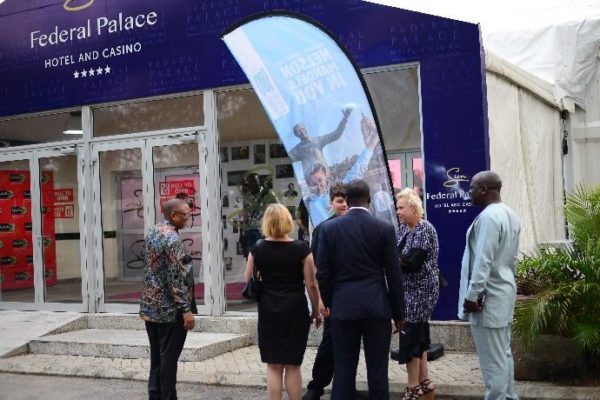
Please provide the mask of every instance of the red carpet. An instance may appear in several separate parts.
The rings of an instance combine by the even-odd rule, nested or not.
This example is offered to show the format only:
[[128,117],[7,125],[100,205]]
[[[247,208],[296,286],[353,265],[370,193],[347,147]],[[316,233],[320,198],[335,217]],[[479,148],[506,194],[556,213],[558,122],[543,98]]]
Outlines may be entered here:
[[[242,281],[237,283],[229,283],[225,285],[225,289],[226,299],[231,300],[241,300],[242,298],[241,294],[245,285]],[[141,291],[135,291],[133,292],[123,293],[112,295],[107,297],[107,299],[112,301],[116,301],[120,300],[129,302],[133,300],[139,300],[141,296]],[[204,298],[204,283],[199,283],[195,285],[195,298],[200,299]]]

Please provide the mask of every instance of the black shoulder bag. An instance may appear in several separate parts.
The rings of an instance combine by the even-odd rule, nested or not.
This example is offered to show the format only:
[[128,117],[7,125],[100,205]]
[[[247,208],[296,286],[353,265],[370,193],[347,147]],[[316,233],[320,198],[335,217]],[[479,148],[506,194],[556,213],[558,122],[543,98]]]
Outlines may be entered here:
[[[254,301],[259,302],[262,295],[263,287],[262,277],[261,277],[257,261],[256,254],[254,254],[254,265],[252,275],[249,280],[246,284],[243,290],[242,295],[245,299]],[[259,244],[262,242],[262,239],[256,243],[255,249],[258,249]]]
[[425,260],[427,256],[427,250],[422,249],[418,248],[410,248],[407,253],[408,254],[403,255],[402,253],[406,243],[407,233],[403,238],[398,247],[398,250],[403,273],[417,273],[421,271],[423,267]]

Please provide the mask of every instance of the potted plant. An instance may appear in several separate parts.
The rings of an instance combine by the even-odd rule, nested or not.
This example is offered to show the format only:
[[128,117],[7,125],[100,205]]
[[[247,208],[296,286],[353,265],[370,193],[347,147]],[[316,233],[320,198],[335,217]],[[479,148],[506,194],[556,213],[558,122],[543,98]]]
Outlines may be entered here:
[[600,355],[600,186],[592,188],[581,185],[572,193],[567,194],[564,212],[569,230],[570,242],[542,247],[519,262],[517,273],[519,293],[528,296],[517,301],[513,330],[517,339],[515,351],[515,376],[520,378],[555,379],[567,377],[578,379],[589,372],[589,368],[597,368]]

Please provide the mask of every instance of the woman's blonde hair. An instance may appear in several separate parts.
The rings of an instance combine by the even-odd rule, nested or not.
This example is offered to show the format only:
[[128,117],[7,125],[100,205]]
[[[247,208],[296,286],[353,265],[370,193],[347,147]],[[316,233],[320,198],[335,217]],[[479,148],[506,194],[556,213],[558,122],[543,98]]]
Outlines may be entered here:
[[421,198],[419,196],[413,189],[409,188],[405,188],[399,192],[396,196],[396,200],[405,199],[409,206],[413,207],[417,216],[419,217],[423,217],[424,211]]
[[276,238],[283,237],[293,231],[293,222],[292,217],[288,209],[284,206],[277,203],[273,203],[268,206],[264,214],[261,229],[264,236],[266,237],[270,236]]

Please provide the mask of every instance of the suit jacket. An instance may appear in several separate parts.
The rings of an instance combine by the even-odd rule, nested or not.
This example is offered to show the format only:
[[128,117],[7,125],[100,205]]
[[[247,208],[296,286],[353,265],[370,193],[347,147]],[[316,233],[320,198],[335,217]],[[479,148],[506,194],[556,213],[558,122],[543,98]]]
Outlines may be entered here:
[[[318,250],[318,245],[320,230],[323,223],[321,223],[315,227],[312,234],[311,249],[312,252],[315,258],[315,266],[316,264],[316,257]],[[334,215],[322,222],[326,222],[332,219],[337,217],[338,216]],[[318,270],[318,265],[317,268]]]
[[368,211],[354,207],[343,216],[323,222],[320,227],[316,266],[319,286],[324,304],[331,309],[331,318],[345,320],[380,318],[385,319],[404,319],[404,295],[402,285],[400,264],[396,249],[395,231],[392,225],[372,217]]
[[[516,297],[516,285],[515,274],[519,244],[520,225],[518,217],[512,209],[503,203],[492,203],[485,208],[472,223],[466,234],[466,244],[463,256],[459,297],[458,314],[460,319],[469,320],[471,324],[493,328],[506,327],[512,322]],[[465,298],[471,301],[477,301],[478,295],[484,290],[488,291],[482,312],[468,313],[463,313],[463,303]]]

